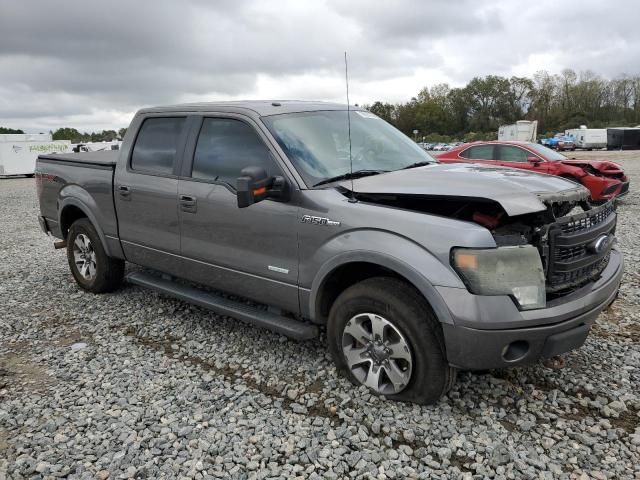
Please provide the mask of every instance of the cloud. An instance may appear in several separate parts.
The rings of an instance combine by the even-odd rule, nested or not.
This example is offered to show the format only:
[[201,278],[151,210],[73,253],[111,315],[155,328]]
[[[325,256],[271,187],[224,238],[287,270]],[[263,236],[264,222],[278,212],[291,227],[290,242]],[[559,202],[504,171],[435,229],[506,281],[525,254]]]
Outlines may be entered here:
[[394,2],[367,0],[302,2],[291,0],[268,2],[257,0],[186,0],[178,3],[167,0],[112,1],[102,4],[77,0],[59,2],[34,0],[5,4],[0,20],[0,124],[37,132],[67,125],[86,130],[122,127],[139,107],[186,101],[249,98],[298,98],[342,101],[344,97],[343,51],[349,51],[352,100],[363,104],[374,100],[405,101],[425,86],[447,81],[456,87],[481,74],[530,75],[542,67],[555,71],[565,68],[590,69],[607,77],[630,72],[640,64],[640,34],[634,24],[638,7],[630,0],[613,8],[599,1],[569,2],[559,7],[551,0],[528,3],[494,0],[482,1],[405,0]]

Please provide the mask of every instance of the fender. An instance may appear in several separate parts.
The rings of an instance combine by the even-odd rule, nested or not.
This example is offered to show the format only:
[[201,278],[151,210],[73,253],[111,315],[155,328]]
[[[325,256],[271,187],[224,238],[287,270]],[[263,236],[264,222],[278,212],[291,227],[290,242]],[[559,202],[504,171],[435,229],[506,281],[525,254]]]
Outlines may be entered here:
[[[452,271],[444,265],[431,253],[419,245],[408,239],[389,232],[368,230],[357,232],[352,231],[344,236],[334,237],[329,244],[338,241],[342,252],[335,255],[324,261],[314,277],[309,293],[308,302],[309,313],[312,319],[315,319],[319,294],[326,280],[335,269],[346,264],[356,262],[366,262],[379,265],[392,271],[405,278],[419,290],[432,307],[440,322],[452,324],[453,320],[450,312],[440,293],[436,290],[435,286],[445,286],[461,288],[465,288],[464,284]],[[358,249],[356,246],[367,245],[370,249]],[[367,242],[363,244],[363,237],[357,233],[365,234]],[[328,244],[322,250],[332,250]],[[370,248],[384,246],[384,250]],[[351,249],[349,244],[356,248]]]
[[[74,206],[82,210],[90,221],[97,232],[103,247],[107,256],[113,256],[110,251],[109,246],[104,233],[100,224],[93,212],[97,207],[91,196],[83,189],[75,185],[64,188],[60,193],[60,200],[58,212],[58,222],[62,228],[62,213],[67,206]],[[70,192],[75,196],[68,196]]]

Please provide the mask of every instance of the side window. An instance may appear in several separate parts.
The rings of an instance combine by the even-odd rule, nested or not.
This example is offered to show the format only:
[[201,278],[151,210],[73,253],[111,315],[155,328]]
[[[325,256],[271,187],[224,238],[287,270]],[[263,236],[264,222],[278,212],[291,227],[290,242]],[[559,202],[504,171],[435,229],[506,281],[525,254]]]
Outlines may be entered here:
[[461,157],[469,159],[475,159],[494,160],[493,155],[494,145],[485,145],[473,146],[461,153]]
[[185,117],[170,117],[166,118],[149,118],[144,121],[138,134],[131,158],[131,169],[152,173],[172,174],[179,139],[185,123]]
[[527,163],[528,152],[523,149],[514,146],[504,145],[500,145],[499,148],[499,160],[504,161],[510,162],[514,162]]
[[204,118],[195,151],[192,170],[192,178],[219,181],[224,182],[235,188],[237,179],[242,169],[249,166],[263,167],[269,175],[277,175],[277,169],[268,149],[251,126],[239,120],[222,118]]

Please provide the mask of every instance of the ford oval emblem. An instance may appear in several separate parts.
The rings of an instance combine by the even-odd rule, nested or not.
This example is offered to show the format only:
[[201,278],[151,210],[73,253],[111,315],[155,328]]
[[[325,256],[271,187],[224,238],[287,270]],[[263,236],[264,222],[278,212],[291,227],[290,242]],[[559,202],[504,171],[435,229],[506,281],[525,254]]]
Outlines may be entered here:
[[595,240],[589,244],[588,248],[594,253],[601,253],[605,250],[608,245],[608,241],[609,237],[608,235],[601,235]]

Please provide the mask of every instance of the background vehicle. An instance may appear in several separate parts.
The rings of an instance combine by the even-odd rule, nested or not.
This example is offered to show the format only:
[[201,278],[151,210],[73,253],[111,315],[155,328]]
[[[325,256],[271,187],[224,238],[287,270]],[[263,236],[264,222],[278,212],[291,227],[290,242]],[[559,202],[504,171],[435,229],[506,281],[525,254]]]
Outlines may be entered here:
[[595,149],[601,149],[607,147],[607,129],[590,129],[583,125],[579,128],[575,129],[566,130],[564,135],[571,137],[574,141],[577,149],[578,148],[590,150]]
[[[356,109],[351,113],[350,136],[346,132],[347,111],[344,105],[303,102],[252,102],[181,105],[140,110],[131,122],[120,151],[41,156],[36,167],[42,230],[62,239],[56,246],[66,248],[71,272],[81,288],[97,293],[115,290],[122,280],[125,260],[147,268],[127,275],[129,282],[301,339],[317,336],[317,324],[326,324],[329,348],[337,367],[352,381],[394,399],[426,403],[438,400],[454,384],[456,368],[483,369],[528,364],[581,346],[600,312],[615,299],[622,273],[622,258],[613,241],[616,217],[612,202],[592,210],[587,203],[588,191],[574,182],[546,175],[472,165],[441,165],[410,139],[368,111]],[[252,300],[253,305],[198,288],[200,284]],[[574,216],[561,216],[580,205],[585,212]]]
[[593,201],[604,201],[625,195],[629,188],[629,181],[620,165],[610,161],[584,160],[572,160],[557,152],[538,144],[527,142],[476,142],[459,147],[439,156],[438,161],[445,163],[455,163],[459,162],[498,165],[534,171],[563,177],[581,184],[588,188]]
[[76,144],[72,144],[72,151],[76,153],[83,152],[93,152],[111,150],[119,150],[120,146],[122,142],[118,140],[113,141],[95,142],[84,142]]
[[444,143],[438,143],[434,145],[432,149],[434,151],[445,151],[449,150],[450,146],[448,144]]
[[513,124],[500,126],[498,133],[498,140],[503,141],[526,141],[535,142],[537,138],[537,121],[520,120]]
[[562,135],[558,134],[553,137],[541,140],[542,145],[552,149],[560,151],[569,150],[575,150],[576,146],[574,140],[569,136]]
[[44,153],[67,152],[71,152],[71,145],[69,141],[53,141],[50,134],[0,134],[0,175],[33,175],[35,170],[36,159],[38,155]]

